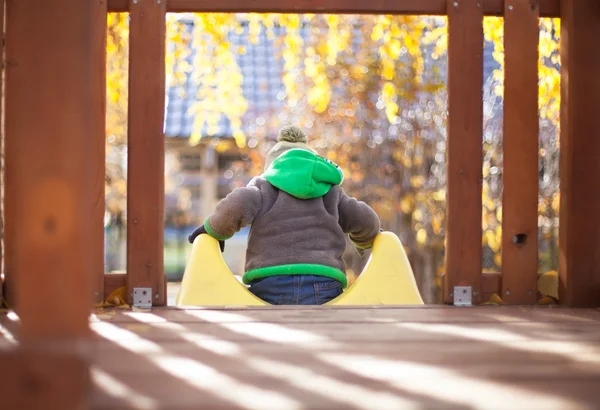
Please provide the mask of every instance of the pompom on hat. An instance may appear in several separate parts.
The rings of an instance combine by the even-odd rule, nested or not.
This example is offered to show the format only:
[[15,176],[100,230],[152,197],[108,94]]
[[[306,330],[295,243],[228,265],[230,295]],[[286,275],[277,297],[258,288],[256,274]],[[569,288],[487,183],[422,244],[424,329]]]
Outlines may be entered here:
[[307,144],[308,140],[305,133],[299,128],[295,126],[290,126],[283,128],[279,131],[279,135],[277,139],[279,142],[284,141],[294,143],[302,143]]
[[308,146],[308,139],[305,133],[297,126],[286,126],[280,130],[277,140],[277,144],[271,148],[267,155],[265,166],[266,170],[275,159],[285,152],[291,149],[303,149],[316,154],[315,150]]

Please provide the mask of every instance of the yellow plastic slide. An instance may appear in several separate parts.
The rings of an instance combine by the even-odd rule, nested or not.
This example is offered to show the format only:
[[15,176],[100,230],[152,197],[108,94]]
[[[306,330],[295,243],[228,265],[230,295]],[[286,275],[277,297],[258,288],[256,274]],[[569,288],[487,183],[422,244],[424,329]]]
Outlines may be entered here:
[[[423,304],[407,257],[399,238],[391,232],[382,232],[376,237],[371,255],[363,271],[356,281],[344,291],[342,295],[327,303],[327,305],[416,305]],[[250,293],[245,286],[236,279],[226,264],[220,251],[218,241],[208,235],[199,235],[194,242],[176,301],[176,306],[268,306],[269,304]]]

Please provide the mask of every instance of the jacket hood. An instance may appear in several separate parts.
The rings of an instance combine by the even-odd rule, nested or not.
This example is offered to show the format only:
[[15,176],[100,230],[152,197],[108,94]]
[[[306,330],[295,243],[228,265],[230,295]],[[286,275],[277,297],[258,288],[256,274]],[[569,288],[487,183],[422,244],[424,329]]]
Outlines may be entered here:
[[270,164],[264,173],[263,176],[267,181],[277,188],[284,191],[297,198],[304,199],[308,199],[320,197],[324,195],[330,190],[332,186],[341,184],[343,180],[343,174],[340,168],[334,163],[309,151],[302,149],[290,149],[279,156]]

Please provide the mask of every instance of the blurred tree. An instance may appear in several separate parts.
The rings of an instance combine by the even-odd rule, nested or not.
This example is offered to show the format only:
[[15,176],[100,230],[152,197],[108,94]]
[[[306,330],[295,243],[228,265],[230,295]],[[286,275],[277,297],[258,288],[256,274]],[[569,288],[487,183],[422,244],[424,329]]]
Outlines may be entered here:
[[126,205],[126,170],[122,167],[127,137],[128,67],[128,54],[129,34],[128,17],[126,13],[109,13],[107,23],[107,71],[106,144],[106,193],[107,223],[118,226],[122,226]]
[[[447,32],[444,18],[405,16],[238,14],[169,14],[167,24],[167,73],[169,81],[181,81],[189,71],[198,87],[194,129],[189,143],[197,144],[204,134],[211,134],[223,114],[230,120],[237,145],[248,154],[247,173],[261,173],[264,154],[272,142],[259,133],[250,136],[260,142],[256,149],[248,149],[242,123],[248,106],[242,91],[243,77],[235,56],[246,51],[231,46],[228,34],[248,30],[254,42],[263,30],[278,43],[284,65],[282,76],[287,102],[285,112],[270,121],[296,123],[307,131],[315,148],[342,166],[346,176],[344,187],[349,193],[370,203],[381,216],[384,227],[399,234],[419,272],[434,271],[439,275],[424,274],[420,286],[427,293],[438,284],[443,262],[445,215],[445,149],[446,97],[444,85]],[[540,228],[544,241],[540,246],[540,259],[543,270],[554,266],[558,204],[557,134],[560,98],[558,46],[559,19],[540,19]],[[485,17],[485,38],[494,46],[494,57],[501,65],[484,91],[483,247],[488,270],[500,270],[502,165],[502,133],[503,23],[501,18]],[[109,144],[118,145],[124,142],[126,131],[127,75],[127,15],[111,14],[108,21],[107,132]],[[191,65],[182,63],[191,51],[195,52]],[[274,28],[278,26],[285,28],[279,35]],[[303,30],[304,26],[310,27],[309,36]]]

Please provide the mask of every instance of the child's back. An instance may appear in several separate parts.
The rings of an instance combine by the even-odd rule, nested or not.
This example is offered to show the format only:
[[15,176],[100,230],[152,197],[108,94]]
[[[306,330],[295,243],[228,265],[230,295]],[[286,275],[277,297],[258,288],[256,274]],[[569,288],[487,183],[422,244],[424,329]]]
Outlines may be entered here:
[[346,285],[345,266],[342,256],[345,249],[347,233],[358,248],[369,248],[380,229],[379,218],[368,205],[347,196],[339,185],[343,179],[341,170],[333,163],[316,155],[306,144],[306,136],[294,126],[280,132],[279,143],[270,151],[264,173],[250,182],[246,187],[236,189],[218,204],[214,212],[205,220],[204,231],[219,240],[226,240],[244,226],[251,225],[246,261],[246,272],[243,277],[244,283],[250,284],[250,291],[272,304],[322,304],[338,296]]

